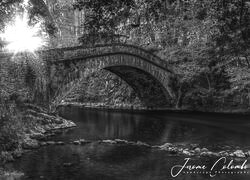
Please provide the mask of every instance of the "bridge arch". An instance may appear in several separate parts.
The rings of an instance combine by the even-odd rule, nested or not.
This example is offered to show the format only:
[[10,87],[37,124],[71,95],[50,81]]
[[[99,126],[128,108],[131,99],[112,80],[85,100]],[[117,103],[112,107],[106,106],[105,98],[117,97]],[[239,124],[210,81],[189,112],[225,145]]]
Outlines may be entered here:
[[156,56],[145,50],[135,46],[116,44],[111,45],[100,45],[100,46],[84,48],[80,46],[78,47],[56,49],[45,51],[40,54],[47,63],[49,78],[54,85],[62,84],[66,84],[75,79],[85,77],[94,72],[103,69],[107,70],[117,75],[133,88],[144,105],[148,107],[165,107],[170,105],[174,97],[174,94],[171,89],[171,78],[175,75],[169,68],[167,63]]

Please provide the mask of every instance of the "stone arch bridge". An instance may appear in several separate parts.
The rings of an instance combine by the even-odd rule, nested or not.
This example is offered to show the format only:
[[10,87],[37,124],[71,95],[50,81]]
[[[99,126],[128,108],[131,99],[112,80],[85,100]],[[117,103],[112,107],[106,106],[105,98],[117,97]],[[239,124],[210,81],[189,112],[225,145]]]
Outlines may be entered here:
[[107,70],[117,75],[133,88],[144,105],[148,107],[164,107],[169,106],[174,98],[174,94],[171,87],[172,81],[174,74],[166,62],[148,51],[135,46],[122,44],[111,44],[109,45],[99,45],[92,47],[83,47],[83,46],[63,48],[46,50],[47,51],[39,51],[40,58],[47,62],[47,73],[50,80],[50,91],[53,92],[58,84],[62,84],[71,86],[70,82],[72,82],[76,79],[79,79],[88,75],[93,72],[103,69]]

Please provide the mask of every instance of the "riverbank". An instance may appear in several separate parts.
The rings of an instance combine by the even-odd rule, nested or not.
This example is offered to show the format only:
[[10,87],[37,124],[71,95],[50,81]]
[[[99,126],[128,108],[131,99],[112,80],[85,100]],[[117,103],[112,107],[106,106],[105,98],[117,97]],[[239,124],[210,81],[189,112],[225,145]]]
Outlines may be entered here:
[[70,128],[76,127],[75,123],[69,120],[67,120],[55,114],[51,114],[46,111],[46,109],[30,104],[25,105],[26,110],[21,113],[21,119],[26,121],[25,125],[22,130],[21,135],[19,132],[15,148],[10,149],[1,151],[0,156],[0,179],[5,179],[9,177],[18,177],[23,173],[13,172],[7,172],[2,168],[7,162],[11,162],[18,158],[20,158],[24,153],[33,149],[37,149],[43,145],[42,141],[51,136],[53,136],[60,131]]
[[15,171],[13,172],[9,172],[5,171],[2,169],[0,169],[0,179],[3,180],[17,180],[21,179],[24,175],[24,173]]
[[89,103],[69,102],[64,102],[60,104],[57,107],[70,106],[80,107],[88,109],[93,109],[114,110],[118,110],[118,111],[122,110],[133,111],[162,111],[171,112],[190,113],[207,113],[226,114],[233,114],[246,115],[250,115],[250,107],[247,109],[231,109],[227,110],[223,109],[205,110],[201,109],[197,110],[185,108],[175,109],[177,108],[158,108],[148,107],[137,105],[128,104],[124,104],[108,105],[104,103]]

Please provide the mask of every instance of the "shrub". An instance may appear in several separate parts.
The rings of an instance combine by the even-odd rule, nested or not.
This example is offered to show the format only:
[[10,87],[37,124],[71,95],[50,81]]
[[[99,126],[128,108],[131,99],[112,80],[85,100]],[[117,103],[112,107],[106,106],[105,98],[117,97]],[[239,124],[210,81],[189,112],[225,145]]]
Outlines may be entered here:
[[0,151],[10,151],[16,149],[18,146],[18,140],[22,133],[22,122],[20,117],[21,117],[19,112],[17,110],[15,105],[13,104],[6,104],[0,106]]

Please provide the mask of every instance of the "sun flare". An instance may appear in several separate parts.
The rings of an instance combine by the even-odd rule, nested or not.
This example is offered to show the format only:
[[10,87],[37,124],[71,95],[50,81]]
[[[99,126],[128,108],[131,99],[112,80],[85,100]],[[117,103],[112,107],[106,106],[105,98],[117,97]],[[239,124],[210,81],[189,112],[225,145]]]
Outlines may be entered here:
[[7,50],[13,52],[21,52],[26,51],[33,52],[38,49],[42,46],[46,44],[41,36],[39,36],[39,32],[41,29],[41,25],[42,24],[38,23],[34,26],[29,26],[28,23],[28,17],[24,15],[23,17],[17,16],[14,21],[11,24],[7,25],[5,29],[3,34],[0,34],[0,36],[7,44],[5,48]]

